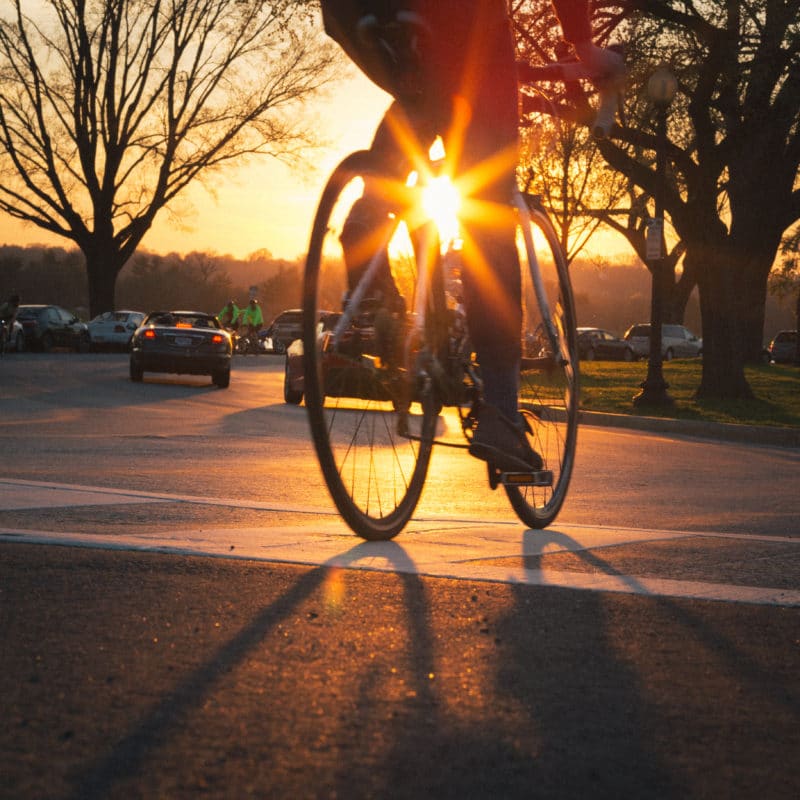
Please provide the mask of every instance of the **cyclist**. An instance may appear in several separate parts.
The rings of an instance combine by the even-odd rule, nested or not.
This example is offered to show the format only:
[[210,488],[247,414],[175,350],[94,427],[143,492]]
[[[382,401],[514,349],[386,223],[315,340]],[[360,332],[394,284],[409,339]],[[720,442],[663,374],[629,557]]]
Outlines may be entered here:
[[2,339],[2,348],[4,348],[12,333],[14,324],[20,303],[20,298],[18,294],[12,293],[5,302],[0,305],[0,323],[3,327],[0,338]]
[[[407,143],[413,140],[415,153],[425,153],[437,135],[441,135],[448,155],[457,159],[456,174],[469,176],[470,195],[482,208],[479,218],[470,220],[464,245],[464,300],[469,331],[481,368],[485,402],[480,409],[469,452],[503,471],[541,470],[542,460],[528,443],[518,412],[521,314],[520,269],[515,240],[516,220],[507,205],[514,189],[518,153],[518,101],[514,45],[505,0],[321,0],[325,28],[367,76],[395,98],[377,130],[371,148],[389,174],[403,179],[414,156]],[[592,44],[587,0],[553,0],[566,39],[591,71],[600,77],[621,71],[621,56]],[[377,192],[366,187],[363,198],[354,205],[343,231],[342,242],[352,287],[369,259],[356,244],[372,234],[387,219]],[[391,278],[385,271],[374,279],[379,294],[384,293]]]
[[263,317],[262,310],[257,299],[252,298],[244,309],[240,312],[239,321],[243,336],[253,341],[256,340],[257,334],[263,325]]
[[237,305],[235,299],[230,299],[226,305],[221,310],[217,316],[219,322],[224,328],[234,330],[238,327],[239,323],[240,310]]

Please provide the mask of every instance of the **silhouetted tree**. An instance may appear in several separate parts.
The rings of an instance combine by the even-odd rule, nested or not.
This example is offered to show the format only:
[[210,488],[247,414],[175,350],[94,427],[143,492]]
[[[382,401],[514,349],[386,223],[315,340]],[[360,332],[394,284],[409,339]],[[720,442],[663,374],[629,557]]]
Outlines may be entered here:
[[596,28],[602,42],[615,38],[626,43],[630,75],[624,117],[609,139],[597,144],[607,162],[651,198],[657,186],[653,155],[658,147],[654,110],[646,96],[645,86],[656,65],[667,62],[678,79],[678,93],[671,110],[666,155],[668,166],[664,205],[676,234],[685,248],[684,269],[696,278],[700,295],[704,345],[703,371],[699,397],[733,398],[751,395],[744,373],[744,362],[759,358],[762,342],[768,277],[784,234],[800,217],[798,170],[800,163],[800,0],[753,0],[715,0],[689,4],[675,0],[599,0],[595,5]]
[[0,210],[74,242],[85,256],[91,313],[113,308],[116,278],[161,210],[170,204],[190,183],[244,157],[259,154],[288,158],[313,139],[297,122],[296,106],[329,80],[333,52],[318,34],[313,2],[278,0],[268,3],[237,0],[81,0],[4,0],[0,19]]

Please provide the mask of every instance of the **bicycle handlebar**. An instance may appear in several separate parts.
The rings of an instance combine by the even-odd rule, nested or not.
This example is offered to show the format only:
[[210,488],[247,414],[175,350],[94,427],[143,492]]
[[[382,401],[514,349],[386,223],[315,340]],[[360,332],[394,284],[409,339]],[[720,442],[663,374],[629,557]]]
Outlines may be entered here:
[[555,62],[542,66],[534,66],[524,63],[520,65],[520,77],[523,82],[532,83],[547,81],[558,81],[566,83],[574,83],[584,79],[592,81],[598,89],[599,99],[597,110],[592,127],[592,133],[596,138],[601,139],[608,137],[615,121],[617,105],[622,83],[623,74],[599,76],[580,61]]

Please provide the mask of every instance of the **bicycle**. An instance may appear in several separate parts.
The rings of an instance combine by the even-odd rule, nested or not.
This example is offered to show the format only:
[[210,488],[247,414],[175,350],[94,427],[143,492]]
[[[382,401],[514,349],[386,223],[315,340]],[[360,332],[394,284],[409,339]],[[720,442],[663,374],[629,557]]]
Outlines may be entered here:
[[[434,445],[468,449],[481,403],[480,368],[469,345],[468,332],[459,331],[456,299],[458,274],[448,269],[458,256],[443,250],[433,222],[423,214],[426,187],[440,179],[436,163],[430,164],[427,179],[400,185],[385,176],[369,151],[356,151],[339,163],[324,188],[313,225],[303,284],[303,332],[304,394],[313,441],[326,484],[339,513],[355,533],[367,540],[390,540],[407,525],[421,496]],[[543,528],[552,523],[564,503],[574,466],[578,429],[579,372],[574,301],[565,257],[552,224],[537,197],[517,189],[511,201],[518,218],[518,246],[522,268],[523,323],[519,407],[532,448],[543,457],[540,471],[501,472],[488,464],[489,487],[503,486],[516,516],[530,528]],[[340,239],[344,222],[366,183],[382,186],[389,212],[372,246],[374,255],[356,287],[349,287]],[[387,253],[396,286],[411,303],[406,314],[376,306],[367,289]],[[318,325],[321,310],[343,307],[337,320]],[[609,103],[603,95],[597,125],[607,125]]]

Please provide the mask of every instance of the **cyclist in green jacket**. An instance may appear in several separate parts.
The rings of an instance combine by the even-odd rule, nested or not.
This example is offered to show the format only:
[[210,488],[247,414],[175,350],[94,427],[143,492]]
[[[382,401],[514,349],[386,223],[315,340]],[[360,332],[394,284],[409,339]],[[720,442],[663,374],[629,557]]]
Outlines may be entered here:
[[239,323],[240,310],[237,305],[234,299],[230,299],[217,315],[217,319],[223,327],[234,330],[238,327]]
[[253,298],[244,309],[241,310],[239,317],[239,322],[242,329],[243,335],[250,335],[256,333],[263,325],[263,316],[261,307],[257,300]]
[[[457,159],[456,174],[475,176],[473,197],[488,210],[482,219],[470,220],[465,242],[463,280],[467,323],[481,369],[486,405],[482,410],[469,452],[505,471],[541,469],[542,458],[530,448],[518,414],[521,314],[520,269],[515,239],[516,222],[512,214],[490,212],[507,207],[515,186],[518,157],[518,98],[514,44],[505,0],[321,0],[325,28],[368,77],[396,98],[377,130],[371,147],[389,173],[401,179],[409,172],[408,141],[416,138],[417,151],[424,154],[437,135],[441,135],[448,153]],[[621,71],[622,57],[592,44],[587,0],[553,0],[566,39],[571,43],[578,57],[599,77]],[[379,226],[385,216],[379,198],[366,195],[353,206],[341,238],[351,276],[360,274],[366,266],[348,257],[357,241]],[[384,287],[392,280],[389,275],[377,275],[375,286]]]

